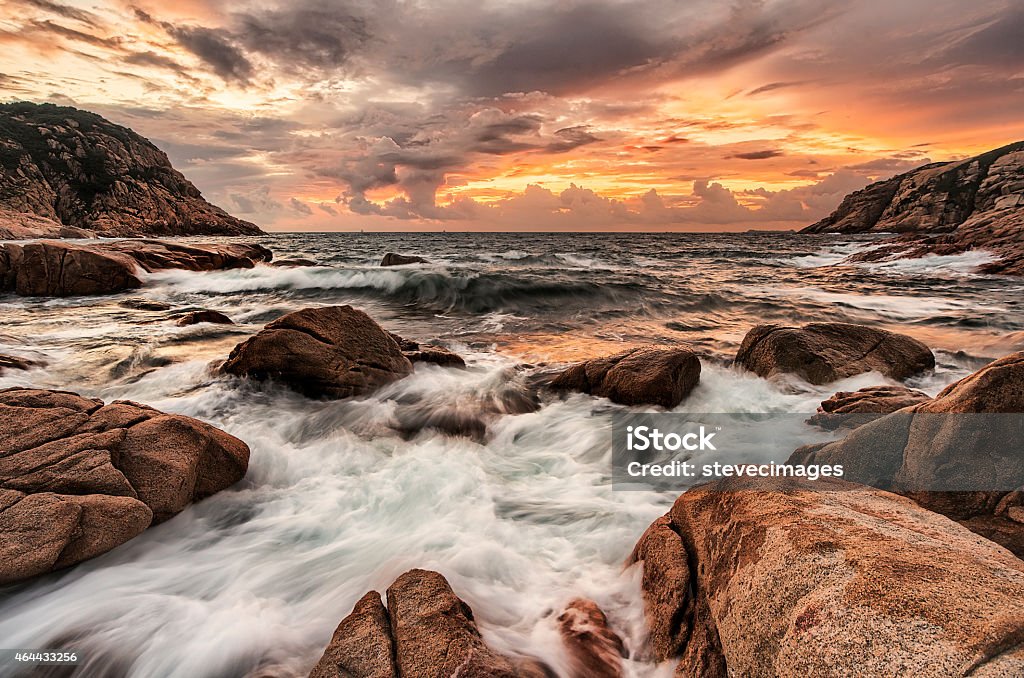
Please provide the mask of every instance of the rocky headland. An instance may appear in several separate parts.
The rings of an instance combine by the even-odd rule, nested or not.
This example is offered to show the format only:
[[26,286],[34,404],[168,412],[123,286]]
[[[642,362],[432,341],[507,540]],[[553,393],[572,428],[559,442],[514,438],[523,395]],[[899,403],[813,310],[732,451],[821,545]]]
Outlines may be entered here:
[[894,258],[913,258],[930,254],[947,255],[979,250],[991,252],[997,259],[981,267],[983,272],[1024,276],[1024,142],[1017,142],[964,160],[930,164],[873,184],[846,197],[835,211],[824,219],[803,229],[802,233],[894,233],[900,235],[882,247],[854,256],[853,261],[881,261]]
[[255,225],[238,219],[206,201],[197,188],[172,166],[166,154],[145,138],[94,113],[64,106],[20,102],[0,105],[0,239],[222,235],[256,235],[263,232]]

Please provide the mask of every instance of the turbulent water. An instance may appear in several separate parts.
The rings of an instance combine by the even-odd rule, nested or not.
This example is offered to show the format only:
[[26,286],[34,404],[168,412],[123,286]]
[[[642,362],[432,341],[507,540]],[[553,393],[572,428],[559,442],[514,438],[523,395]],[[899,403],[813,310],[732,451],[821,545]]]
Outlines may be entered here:
[[[523,388],[531,370],[648,343],[683,343],[702,353],[702,382],[678,410],[696,412],[810,412],[831,392],[884,382],[880,375],[863,375],[821,388],[791,379],[767,381],[737,371],[728,364],[746,330],[761,322],[851,321],[900,330],[934,347],[939,367],[911,384],[931,394],[990,360],[1024,347],[1023,282],[970,273],[986,256],[973,254],[851,267],[839,263],[873,241],[783,234],[718,235],[592,234],[281,234],[258,239],[281,257],[311,257],[320,267],[152,273],[141,290],[113,297],[40,300],[0,297],[0,352],[40,358],[47,367],[0,376],[0,387],[32,384],[110,399],[127,398],[208,421],[247,441],[253,453],[247,479],[103,556],[69,570],[0,591],[0,648],[76,648],[85,659],[75,675],[153,677],[301,676],[314,665],[338,622],[366,590],[383,588],[411,566],[440,570],[473,609],[487,641],[498,650],[540,657],[556,668],[564,667],[553,613],[575,595],[597,600],[633,651],[630,676],[671,675],[672,666],[645,663],[636,567],[623,573],[622,564],[645,527],[671,504],[673,494],[611,491],[610,419],[617,406],[583,395],[544,397],[539,411],[502,415],[500,404]],[[466,371],[419,364],[414,375],[361,400],[321,402],[211,374],[210,365],[275,316],[307,306],[345,303],[362,308],[387,328],[407,337],[447,345],[468,358]],[[487,435],[477,440],[426,430],[411,435],[401,422],[442,410],[467,414],[486,410]],[[223,311],[239,324],[178,327],[169,318],[197,307]],[[387,250],[425,256],[430,264],[383,269],[376,265]],[[147,310],[141,301],[168,303],[170,310]]]

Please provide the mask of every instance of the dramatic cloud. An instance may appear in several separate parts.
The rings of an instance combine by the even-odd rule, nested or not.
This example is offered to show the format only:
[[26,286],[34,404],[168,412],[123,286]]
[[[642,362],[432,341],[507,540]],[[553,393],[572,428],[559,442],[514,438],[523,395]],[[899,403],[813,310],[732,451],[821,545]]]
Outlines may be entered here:
[[268,228],[307,229],[455,228],[520,229],[712,229],[801,226],[828,213],[848,191],[927,162],[962,157],[1024,137],[1024,47],[1024,6],[1009,0],[908,0],[898,3],[875,0],[693,0],[570,0],[566,2],[450,0],[422,3],[369,0],[189,0],[171,4],[145,0],[95,0],[87,4],[46,0],[0,0],[0,87],[5,97],[69,103],[96,111],[151,138],[215,202]]

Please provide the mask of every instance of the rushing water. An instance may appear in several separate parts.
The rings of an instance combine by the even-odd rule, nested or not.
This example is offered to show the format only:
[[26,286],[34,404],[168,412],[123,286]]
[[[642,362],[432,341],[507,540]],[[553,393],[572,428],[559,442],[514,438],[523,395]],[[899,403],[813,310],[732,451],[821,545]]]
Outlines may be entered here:
[[[109,400],[123,397],[204,419],[245,440],[253,450],[248,475],[241,484],[202,502],[117,549],[75,568],[0,591],[0,648],[76,648],[86,659],[76,676],[201,677],[305,675],[318,658],[337,623],[367,589],[382,589],[411,566],[438,569],[473,608],[487,641],[496,649],[538,656],[557,668],[564,666],[552,612],[576,595],[597,600],[634,652],[630,675],[671,675],[671,666],[645,663],[636,567],[624,572],[621,565],[644,528],[670,505],[673,495],[611,491],[609,417],[618,407],[584,395],[544,396],[540,410],[525,414],[489,414],[487,438],[475,440],[427,430],[412,436],[396,433],[409,410],[472,411],[522,388],[532,366],[552,365],[648,343],[689,345],[703,355],[702,383],[678,410],[696,412],[809,412],[833,391],[882,383],[880,375],[863,375],[821,388],[791,379],[765,381],[728,366],[745,331],[758,322],[858,321],[914,335],[934,348],[939,367],[911,384],[932,394],[993,358],[1024,347],[1021,280],[970,274],[987,257],[976,254],[851,267],[839,264],[848,254],[872,246],[872,241],[783,234],[716,235],[604,234],[278,234],[259,239],[281,258],[308,257],[321,266],[198,273],[174,271],[149,275],[143,289],[120,296],[49,300],[0,297],[0,352],[44,359],[47,367],[0,376],[0,386],[30,385],[71,390]],[[283,313],[309,306],[344,303],[363,308],[388,329],[419,341],[436,340],[467,357],[466,371],[419,364],[414,375],[363,399],[326,403],[212,374],[210,366],[243,338]],[[219,309],[238,325],[177,327],[170,316],[194,308]],[[433,263],[386,269],[376,265],[387,250],[422,255]],[[146,310],[137,300],[166,302],[170,310]]]

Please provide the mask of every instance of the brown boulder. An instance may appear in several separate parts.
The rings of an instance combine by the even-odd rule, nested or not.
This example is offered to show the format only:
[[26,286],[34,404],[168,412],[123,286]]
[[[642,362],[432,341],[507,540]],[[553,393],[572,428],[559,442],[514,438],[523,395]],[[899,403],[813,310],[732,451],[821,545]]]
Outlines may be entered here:
[[838,323],[813,323],[800,328],[775,325],[759,325],[750,330],[744,339],[735,359],[736,364],[767,378],[780,373],[792,373],[813,384],[823,384],[866,372],[877,371],[892,379],[903,379],[934,368],[934,357],[928,346],[908,336],[861,325]]
[[350,306],[333,306],[305,309],[288,314],[267,325],[256,335],[237,345],[221,368],[224,373],[262,380],[273,379],[308,397],[343,398],[365,394],[412,373],[412,364],[402,353],[396,341],[365,313]]
[[398,678],[399,674],[394,659],[394,649],[390,621],[378,591],[370,591],[358,601],[349,615],[340,623],[322,657],[310,674],[310,678]]
[[219,324],[234,324],[232,320],[222,313],[211,310],[201,310],[189,312],[177,319],[176,324],[179,326],[187,326],[204,323]]
[[381,261],[380,266],[384,267],[405,265],[417,263],[429,263],[428,260],[418,256],[404,255],[391,252],[385,254]]
[[178,415],[168,415],[136,403],[121,400],[108,405],[70,393],[26,388],[0,389],[0,481],[0,563],[0,583],[7,583],[66,567],[105,552],[136,536],[152,523],[168,519],[191,503],[228,487],[244,477],[249,457],[248,447],[239,440],[201,421]]
[[696,354],[685,348],[660,348],[644,347],[631,349],[615,355],[592,359],[572,366],[554,378],[549,387],[556,390],[571,390],[608,398],[614,402],[625,405],[659,405],[666,408],[676,407],[698,384],[701,369],[700,362]]
[[881,415],[887,414],[928,401],[930,397],[923,392],[900,386],[881,385],[864,388],[854,392],[837,392],[819,405],[817,414],[808,419],[808,423],[829,430],[841,428],[853,428],[876,419]]
[[652,523],[641,537],[627,562],[627,566],[643,561],[642,584],[642,594],[649,632],[649,638],[657,660],[662,661],[680,655],[683,651],[690,633],[690,621],[693,616],[689,565],[680,535],[675,531],[670,516],[665,515]]
[[320,662],[311,674],[311,678],[415,676],[419,678],[525,678],[546,676],[548,671],[534,660],[507,657],[491,650],[484,642],[476,626],[470,607],[456,596],[443,576],[436,572],[414,569],[403,574],[388,588],[386,612],[376,591],[366,594],[356,605],[352,613],[341,622]]
[[[780,481],[748,482],[729,480],[693,488],[679,497],[667,517],[672,530],[680,536],[678,561],[690,563],[689,575],[679,581],[657,581],[659,588],[677,587],[680,596],[690,598],[686,622],[693,625],[676,676],[723,675],[800,677],[824,675],[1009,676],[1024,673],[1024,615],[1024,562],[944,517],[925,510],[903,497],[834,480],[811,485]],[[668,609],[647,611],[654,616],[681,613]]]
[[937,397],[863,425],[842,440],[818,447],[799,450],[790,458],[791,463],[843,464],[846,479],[908,495],[925,507],[955,519],[984,536],[990,537],[1019,555],[1024,556],[1024,527],[1004,515],[1010,506],[1024,505],[1016,489],[1024,486],[1024,467],[1021,463],[1019,441],[1024,434],[1024,404],[1024,352],[1018,352],[994,362],[943,390]]
[[619,678],[623,676],[622,658],[626,656],[626,651],[622,640],[609,626],[607,618],[601,609],[592,601],[584,599],[573,599],[558,617],[559,629],[570,660],[570,678]]

